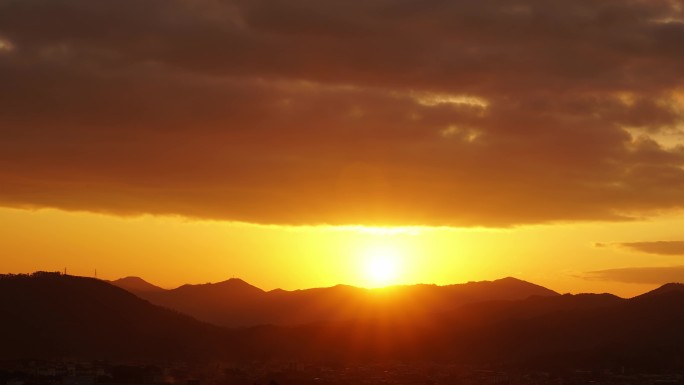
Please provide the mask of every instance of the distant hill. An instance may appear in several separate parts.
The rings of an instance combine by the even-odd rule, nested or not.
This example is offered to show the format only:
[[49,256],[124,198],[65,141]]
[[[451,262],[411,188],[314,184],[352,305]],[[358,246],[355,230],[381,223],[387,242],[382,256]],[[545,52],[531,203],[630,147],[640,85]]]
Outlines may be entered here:
[[136,293],[155,292],[161,292],[165,289],[151,284],[139,277],[130,276],[113,281],[107,281],[114,285],[124,289],[130,292]]
[[669,296],[674,295],[674,296],[678,295],[684,291],[684,284],[680,283],[667,283],[656,289],[633,298],[642,300],[646,298],[653,297],[658,297]]
[[339,322],[326,322],[295,329],[285,340],[272,339],[271,344],[285,355],[309,354],[334,360],[371,359],[376,358],[411,360],[447,360],[460,363],[551,369],[589,368],[594,369],[613,368],[619,370],[624,367],[656,372],[663,370],[684,370],[684,285],[666,285],[665,289],[658,289],[646,295],[629,299],[623,299],[607,294],[590,294],[536,297],[515,301],[498,301],[466,305],[452,312],[430,316],[415,316],[403,318],[381,318]]
[[[264,326],[236,329],[220,328],[154,305],[106,282],[90,278],[66,276],[56,273],[37,273],[32,275],[0,276],[0,359],[75,357],[91,359],[207,360],[304,360],[335,362],[398,359],[408,361],[438,360],[464,364],[540,368],[637,368],[650,372],[684,368],[684,284],[669,284],[640,296],[624,299],[607,294],[529,296],[525,299],[501,299],[444,307],[438,312],[413,311],[421,301],[433,301],[428,308],[444,303],[441,290],[454,290],[470,300],[498,285],[529,286],[512,279],[442,288],[426,285],[371,291],[346,286],[290,292],[278,291],[265,293],[238,280],[203,286],[203,290],[243,292],[246,298],[262,295],[291,296],[318,308],[300,310],[308,316],[339,307],[355,309],[356,318],[323,320],[295,326]],[[388,300],[387,308],[376,304],[371,312],[360,312],[353,302],[342,302],[348,298],[355,298],[358,293],[373,296],[378,303]],[[401,313],[397,303],[405,301],[406,311]],[[188,292],[194,295],[196,287],[184,287]],[[311,297],[331,304],[312,301]]]
[[[261,325],[276,325],[291,326],[320,321],[336,321],[383,316],[397,316],[442,313],[456,309],[465,304],[486,301],[524,299],[533,296],[558,296],[556,292],[534,284],[513,278],[506,278],[494,281],[486,281],[444,286],[422,285],[398,286],[372,290],[342,285],[332,287],[293,291],[277,290],[266,292],[239,279],[233,279],[213,284],[185,285],[173,290],[148,290],[150,284],[124,285],[114,283],[149,301],[193,316],[201,320],[223,326],[234,327]],[[138,278],[136,282],[145,282]]]
[[221,355],[223,347],[217,342],[228,337],[226,331],[214,326],[202,323],[188,316],[153,305],[124,290],[97,279],[71,276],[45,272],[31,275],[0,276],[0,358],[83,356],[97,358],[122,358],[153,357],[177,359]]

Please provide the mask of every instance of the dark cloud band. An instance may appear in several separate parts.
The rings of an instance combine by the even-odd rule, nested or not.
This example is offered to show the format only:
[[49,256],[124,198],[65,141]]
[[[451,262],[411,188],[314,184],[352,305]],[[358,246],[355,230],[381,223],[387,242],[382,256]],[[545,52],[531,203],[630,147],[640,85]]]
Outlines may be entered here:
[[684,37],[683,12],[668,1],[466,1],[332,0],[168,1],[0,0],[0,205],[50,207],[128,214],[159,213],[260,223],[497,226],[575,220],[618,220],[684,206],[684,148],[654,141],[650,136],[680,129],[684,110],[684,55],[678,45]]

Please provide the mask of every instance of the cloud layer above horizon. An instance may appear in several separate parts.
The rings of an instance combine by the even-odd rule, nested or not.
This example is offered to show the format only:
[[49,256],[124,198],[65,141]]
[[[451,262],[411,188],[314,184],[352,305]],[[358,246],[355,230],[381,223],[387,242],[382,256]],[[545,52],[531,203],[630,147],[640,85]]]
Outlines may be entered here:
[[649,242],[634,242],[618,243],[617,245],[629,249],[650,254],[663,255],[684,256],[684,241],[651,241]]
[[623,220],[684,207],[684,125],[684,10],[679,2],[658,0],[488,0],[364,0],[106,0],[0,0],[0,205],[14,207],[50,207],[121,214],[165,214],[269,224],[321,224],[503,226],[561,221]]
[[654,284],[659,285],[669,283],[679,283],[684,282],[684,266],[657,267],[640,267],[618,268],[587,272],[584,277],[585,279],[618,282],[633,284]]

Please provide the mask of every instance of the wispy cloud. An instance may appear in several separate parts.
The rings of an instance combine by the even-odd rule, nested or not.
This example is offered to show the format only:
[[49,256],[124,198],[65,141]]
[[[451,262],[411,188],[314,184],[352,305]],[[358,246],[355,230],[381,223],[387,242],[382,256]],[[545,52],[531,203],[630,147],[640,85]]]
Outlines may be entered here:
[[595,280],[610,281],[626,283],[651,284],[663,284],[673,282],[684,282],[684,266],[672,266],[668,267],[634,267],[610,269],[586,272],[583,277],[590,280]]
[[617,247],[624,248],[645,253],[663,255],[679,255],[684,256],[684,241],[646,241],[642,242],[633,242],[611,243],[595,243],[596,247]]
[[654,241],[652,242],[639,242],[621,243],[620,246],[646,253],[665,255],[679,255],[684,256],[684,241]]

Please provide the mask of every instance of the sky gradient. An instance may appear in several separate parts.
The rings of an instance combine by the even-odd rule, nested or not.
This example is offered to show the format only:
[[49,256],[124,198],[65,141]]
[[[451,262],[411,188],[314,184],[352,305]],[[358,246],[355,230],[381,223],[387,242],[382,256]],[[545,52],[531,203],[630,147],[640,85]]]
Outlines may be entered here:
[[400,282],[452,283],[513,275],[565,291],[602,290],[631,294],[648,285],[684,279],[684,129],[684,11],[679,1],[651,0],[457,0],[287,0],[126,0],[93,2],[89,0],[0,0],[0,207],[5,271],[23,271],[68,266],[85,272],[100,266],[109,276],[138,274],[162,285],[218,280],[234,273],[265,288],[297,288],[344,283],[365,285],[356,260],[376,247],[393,249],[394,258],[404,258]]

